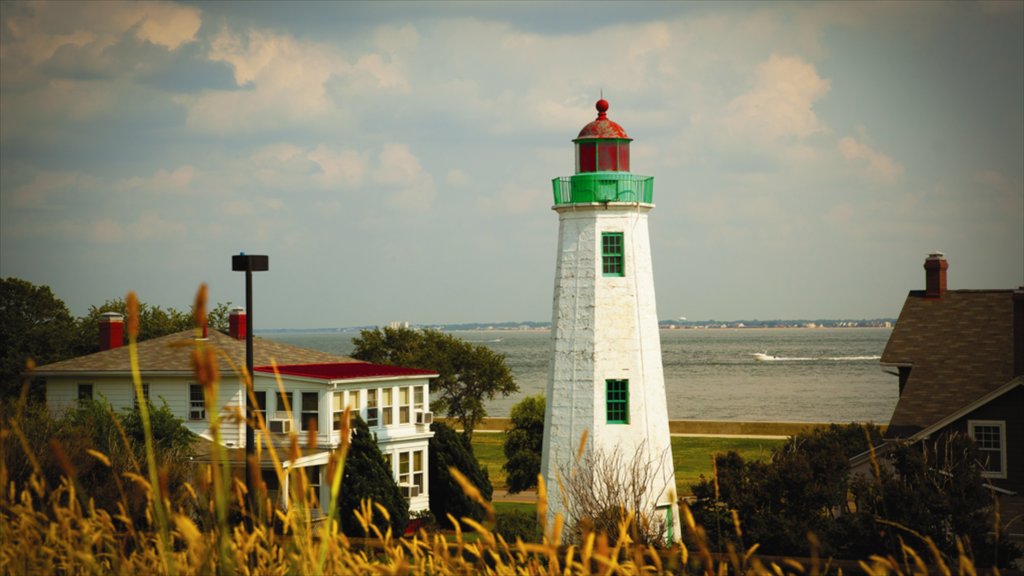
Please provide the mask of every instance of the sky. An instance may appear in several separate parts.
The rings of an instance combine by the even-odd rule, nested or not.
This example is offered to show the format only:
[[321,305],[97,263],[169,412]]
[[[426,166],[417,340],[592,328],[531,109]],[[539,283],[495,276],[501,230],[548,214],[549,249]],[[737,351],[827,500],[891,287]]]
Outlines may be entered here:
[[924,259],[935,250],[947,254],[949,288],[1017,288],[1024,279],[1024,2],[702,3],[472,3],[129,3],[3,2],[0,44],[0,275],[51,287],[76,315],[132,289],[146,303],[188,310],[199,283],[208,282],[211,301],[244,304],[244,275],[231,271],[231,254],[268,254],[271,269],[254,274],[255,329],[542,320],[551,319],[558,228],[550,180],[574,171],[572,138],[595,117],[594,102],[604,93],[610,116],[632,136],[632,171],[655,178],[650,227],[659,318],[719,320],[896,317],[909,290],[924,288]]

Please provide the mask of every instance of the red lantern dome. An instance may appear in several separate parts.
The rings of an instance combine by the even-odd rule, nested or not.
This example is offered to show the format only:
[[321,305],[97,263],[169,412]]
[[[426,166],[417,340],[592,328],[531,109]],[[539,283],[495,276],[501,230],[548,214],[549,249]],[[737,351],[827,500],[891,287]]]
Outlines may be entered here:
[[574,141],[576,145],[577,173],[594,172],[629,172],[629,143],[631,139],[621,126],[607,117],[608,101],[602,98],[596,102],[598,117],[583,127]]
[[576,139],[603,138],[627,139],[629,138],[625,130],[617,123],[607,118],[607,111],[609,108],[608,100],[602,99],[598,100],[595,106],[598,112],[598,118],[584,126]]

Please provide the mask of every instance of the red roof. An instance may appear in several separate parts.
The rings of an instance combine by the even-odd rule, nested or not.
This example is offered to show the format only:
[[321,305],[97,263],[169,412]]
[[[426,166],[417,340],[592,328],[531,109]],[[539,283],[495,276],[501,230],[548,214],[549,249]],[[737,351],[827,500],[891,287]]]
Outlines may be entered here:
[[[279,374],[327,380],[352,380],[373,378],[406,377],[416,376],[431,377],[439,376],[435,371],[376,364],[363,362],[281,365],[277,367]],[[258,366],[253,371],[273,374],[274,370],[272,366]]]
[[607,118],[607,111],[609,107],[609,103],[603,99],[598,100],[595,107],[598,111],[598,118],[583,127],[576,139],[630,139],[623,128],[615,122]]

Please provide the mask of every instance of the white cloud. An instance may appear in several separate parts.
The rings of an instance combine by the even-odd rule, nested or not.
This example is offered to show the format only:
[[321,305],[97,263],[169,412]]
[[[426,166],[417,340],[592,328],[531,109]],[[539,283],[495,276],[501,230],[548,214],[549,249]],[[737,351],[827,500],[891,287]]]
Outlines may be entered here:
[[193,41],[202,24],[199,10],[191,6],[158,2],[152,3],[144,3],[136,7],[144,10],[144,16],[136,25],[136,37],[173,50],[185,43]]
[[375,179],[380,183],[396,185],[404,185],[411,184],[423,177],[423,170],[418,158],[414,155],[406,144],[391,143],[384,146],[378,157],[378,164],[375,174]]
[[420,36],[416,28],[410,24],[405,24],[399,27],[386,25],[379,27],[374,34],[374,43],[377,48],[384,52],[391,53],[402,52],[414,49],[418,46],[420,40]]
[[[340,130],[354,113],[351,109],[353,103],[371,104],[374,93],[381,91],[402,93],[409,89],[409,82],[401,60],[396,54],[387,56],[373,52],[361,54],[352,61],[336,46],[300,40],[290,36],[259,30],[237,33],[225,27],[213,38],[208,56],[211,61],[228,63],[232,68],[234,81],[240,89],[211,91],[196,97],[183,98],[182,102],[188,107],[188,126],[198,130],[227,133],[256,131],[279,127],[292,129],[302,122],[322,128],[325,122],[334,122]],[[415,44],[415,29],[383,33],[383,42],[396,49]],[[338,90],[346,93],[344,104],[339,103]],[[336,81],[340,83],[328,90],[328,84]]]
[[195,7],[163,2],[72,3],[62,2],[35,2],[23,5],[27,9],[11,13],[4,23],[11,34],[4,34],[3,50],[5,59],[15,55],[25,56],[34,64],[48,61],[61,47],[90,48],[95,56],[101,55],[103,49],[113,45],[124,35],[132,31],[137,39],[173,50],[195,39],[202,23],[200,11]]
[[838,140],[837,147],[840,153],[845,159],[856,162],[864,166],[868,175],[872,178],[885,183],[893,183],[903,174],[904,170],[903,166],[888,156],[859,141],[852,137],[848,136]]
[[12,206],[20,208],[31,207],[43,207],[50,204],[54,196],[67,192],[79,186],[85,176],[76,172],[62,172],[42,171],[35,174],[29,183],[14,190],[12,197]]
[[753,89],[732,100],[726,108],[723,120],[726,129],[733,134],[763,142],[795,137],[804,138],[827,130],[826,126],[818,117],[813,108],[814,103],[830,91],[830,81],[820,77],[813,65],[797,57],[781,57],[773,54],[770,59],[760,65],[756,71]]
[[235,83],[244,89],[211,91],[198,96],[182,99],[188,108],[188,125],[196,130],[218,132],[244,132],[311,121],[329,114],[333,107],[326,93],[325,84],[333,75],[346,71],[349,67],[342,56],[333,47],[297,41],[291,37],[253,30],[241,36],[225,28],[213,38],[208,56],[212,61],[228,63],[232,68]]
[[356,188],[362,184],[366,170],[366,160],[365,155],[351,149],[344,149],[337,151],[324,144],[320,144],[305,156],[319,166],[321,174],[316,178],[322,186],[329,187],[342,186],[346,188]]
[[181,239],[186,235],[188,227],[184,222],[169,219],[159,212],[148,210],[140,213],[133,219],[119,220],[113,217],[104,216],[92,221],[88,227],[88,240],[98,243],[114,243],[159,240],[174,239]]
[[388,203],[396,209],[413,212],[422,212],[430,209],[436,197],[436,185],[432,176],[423,169],[419,160],[404,143],[389,143],[384,146],[377,158],[377,164],[373,170],[373,179],[375,183],[398,189],[388,197]]
[[447,173],[445,181],[449,186],[462,187],[468,185],[470,181],[469,177],[462,169],[452,169]]
[[123,180],[120,184],[119,188],[131,191],[141,191],[162,193],[166,192],[187,190],[196,175],[195,167],[189,165],[183,165],[171,171],[159,169],[150,178],[133,177]]

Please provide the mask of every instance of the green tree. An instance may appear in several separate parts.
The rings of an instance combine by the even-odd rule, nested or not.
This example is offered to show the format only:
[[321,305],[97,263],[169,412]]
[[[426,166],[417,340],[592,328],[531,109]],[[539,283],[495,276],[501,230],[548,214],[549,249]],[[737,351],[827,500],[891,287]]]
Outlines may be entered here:
[[231,302],[225,303],[218,303],[213,309],[208,311],[207,316],[207,324],[209,329],[225,333],[229,332],[230,315],[230,311],[233,306]]
[[440,375],[431,383],[432,409],[458,421],[467,436],[471,436],[475,426],[487,415],[484,403],[499,394],[506,396],[519,390],[503,356],[484,346],[477,346],[448,334],[429,329],[419,330],[404,328],[380,328],[372,330],[364,330],[352,342],[356,345],[352,357],[369,362],[433,370]]
[[[1,452],[9,480],[19,487],[26,485],[34,472],[33,458],[39,465],[39,471],[46,486],[51,489],[58,486],[63,476],[70,476],[76,483],[83,502],[91,498],[97,507],[117,517],[122,505],[128,518],[138,527],[150,525],[147,513],[147,493],[139,484],[126,479],[125,472],[141,473],[138,466],[145,466],[145,452],[141,422],[137,410],[127,410],[117,413],[105,402],[89,401],[54,416],[43,406],[21,406],[16,403],[7,403],[0,412],[5,421],[15,418],[34,454],[25,454],[22,444],[14,434],[3,435]],[[174,506],[190,510],[193,503],[184,484],[194,476],[190,460],[194,437],[172,413],[166,405],[150,407],[154,436],[158,441],[154,447],[158,466],[170,492],[168,496]],[[106,462],[95,456],[90,450],[105,456]]]
[[[138,342],[188,329],[195,327],[192,312],[182,312],[173,308],[164,308],[139,302],[139,331]],[[101,305],[90,306],[87,314],[79,319],[73,349],[75,356],[99,352],[98,327],[101,314],[108,312],[116,312],[124,315],[127,323],[128,317],[127,303],[123,297],[115,300],[108,300]],[[127,330],[125,330],[123,343],[127,343]]]
[[354,416],[350,448],[345,461],[338,506],[339,521],[345,534],[356,536],[373,536],[372,532],[367,535],[356,516],[356,511],[360,510],[363,499],[369,499],[387,509],[390,517],[390,523],[379,511],[374,510],[373,523],[383,534],[390,527],[395,535],[402,535],[409,518],[408,502],[403,496],[389,469],[376,441],[365,422],[360,418]]
[[993,538],[993,500],[982,476],[977,450],[973,440],[961,433],[938,437],[925,452],[920,445],[896,445],[887,457],[893,468],[881,468],[878,479],[858,479],[851,484],[851,493],[855,506],[852,512],[840,518],[835,539],[844,555],[865,557],[882,549],[897,558],[901,551],[901,539],[917,549],[926,545],[901,527],[909,527],[922,536],[930,538],[942,552],[952,559],[958,556],[958,539],[979,566],[1009,566],[1021,551],[1008,543],[1004,532],[998,541]]
[[[26,368],[26,362],[30,359],[40,365],[70,357],[72,340],[75,330],[75,322],[64,302],[55,296],[49,287],[36,285],[21,279],[11,277],[0,279],[0,390],[0,399],[8,402],[19,395],[22,384],[21,374]],[[33,387],[31,399],[42,400],[44,396],[41,387]]]
[[506,479],[509,493],[515,493],[536,487],[541,465],[541,454],[543,445],[545,400],[542,394],[525,398],[514,406],[511,411],[511,427],[506,433],[503,446],[506,462],[503,466],[506,473]]
[[472,445],[467,437],[459,434],[447,424],[435,421],[431,426],[434,435],[429,442],[429,487],[431,512],[441,525],[450,527],[449,514],[457,520],[466,517],[481,521],[484,517],[485,511],[480,505],[469,498],[448,470],[453,467],[461,472],[474,486],[478,488],[485,499],[490,500],[493,494],[493,489],[487,471],[481,468],[473,452]]
[[[698,522],[705,526],[710,539],[724,551],[726,543],[731,542],[743,549],[757,542],[767,554],[807,555],[811,552],[807,534],[812,531],[822,540],[823,553],[830,554],[835,550],[826,536],[836,515],[846,508],[848,488],[848,458],[867,450],[869,434],[873,445],[880,442],[880,432],[876,426],[864,427],[858,424],[842,426],[832,424],[829,428],[796,435],[785,445],[775,450],[770,462],[748,462],[734,452],[716,456],[717,478],[704,480],[692,488],[696,499],[692,509]],[[736,542],[731,513],[737,511],[743,525],[743,537],[747,542]]]

